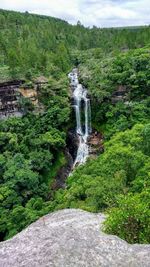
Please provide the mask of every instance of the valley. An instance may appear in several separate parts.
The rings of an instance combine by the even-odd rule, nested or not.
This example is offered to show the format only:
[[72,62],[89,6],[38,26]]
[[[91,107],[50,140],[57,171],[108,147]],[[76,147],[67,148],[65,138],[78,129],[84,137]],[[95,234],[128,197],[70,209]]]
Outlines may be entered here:
[[88,28],[79,23],[72,25],[65,21],[51,17],[11,11],[0,10],[0,21],[2,30],[0,32],[0,155],[0,240],[4,241],[13,237],[41,217],[63,209],[81,209],[88,212],[97,213],[103,212],[107,215],[104,225],[104,233],[116,235],[131,244],[139,243],[147,245],[150,241],[150,176],[150,65],[150,26],[139,27],[105,28],[92,27]]

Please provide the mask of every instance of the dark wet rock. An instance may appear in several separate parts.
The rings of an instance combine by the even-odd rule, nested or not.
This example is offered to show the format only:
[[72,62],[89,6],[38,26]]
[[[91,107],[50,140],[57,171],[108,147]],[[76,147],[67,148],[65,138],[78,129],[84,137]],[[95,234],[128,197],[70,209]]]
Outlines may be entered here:
[[113,92],[111,100],[113,105],[114,104],[117,103],[119,101],[126,101],[128,98],[128,91],[126,86],[124,85],[120,85],[116,87],[118,88]]
[[108,235],[103,233],[100,228],[105,218],[104,214],[95,214],[79,210],[71,209],[69,210],[63,210],[49,214],[41,218],[37,221],[18,234],[10,240],[0,243],[0,266],[3,267],[150,267],[150,245],[130,245],[126,242],[115,236]]
[[77,154],[78,144],[79,146],[79,141],[77,133],[76,134],[75,130],[69,130],[67,136],[67,140],[66,140],[68,151],[69,149],[69,152],[71,155],[73,159],[74,162],[75,159]]
[[60,168],[55,178],[55,180],[52,186],[52,189],[55,190],[59,189],[60,188],[65,188],[65,183],[66,179],[70,173],[72,169],[73,165],[73,159],[70,153],[69,154],[69,150],[66,148],[64,152],[66,160],[66,164]]

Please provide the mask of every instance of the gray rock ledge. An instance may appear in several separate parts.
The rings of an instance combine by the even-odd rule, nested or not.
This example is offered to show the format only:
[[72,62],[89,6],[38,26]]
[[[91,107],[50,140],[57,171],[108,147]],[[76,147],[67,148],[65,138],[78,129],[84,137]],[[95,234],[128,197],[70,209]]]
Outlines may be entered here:
[[104,214],[95,214],[76,209],[67,209],[59,211],[47,215],[41,218],[11,239],[0,243],[0,267],[137,267],[150,267],[150,245],[130,245],[126,242],[115,236],[104,234],[100,229],[100,227],[105,218]]

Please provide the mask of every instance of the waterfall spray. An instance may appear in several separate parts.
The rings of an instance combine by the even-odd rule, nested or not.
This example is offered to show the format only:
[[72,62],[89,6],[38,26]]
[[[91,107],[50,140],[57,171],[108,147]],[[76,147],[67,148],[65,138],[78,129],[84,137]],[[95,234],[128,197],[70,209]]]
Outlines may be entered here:
[[[79,165],[85,163],[87,158],[89,154],[89,147],[87,143],[89,135],[91,131],[91,112],[90,101],[87,96],[87,90],[80,84],[79,83],[78,78],[78,74],[77,69],[73,69],[73,70],[69,75],[70,80],[71,78],[71,84],[73,92],[74,103],[76,119],[76,132],[78,136],[79,140],[79,144],[76,158],[74,162],[74,167],[77,163]],[[85,104],[84,105],[84,115],[85,119],[84,120],[84,124],[82,123],[81,118],[81,111],[82,113],[81,103]]]

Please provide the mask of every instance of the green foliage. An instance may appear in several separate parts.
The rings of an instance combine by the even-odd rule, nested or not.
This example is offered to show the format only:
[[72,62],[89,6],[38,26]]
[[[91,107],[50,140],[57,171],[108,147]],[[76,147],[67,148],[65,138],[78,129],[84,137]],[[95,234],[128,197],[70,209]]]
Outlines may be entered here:
[[149,124],[143,129],[143,133],[144,145],[144,150],[146,154],[150,156],[150,124]]
[[116,234],[131,243],[138,242],[145,243],[149,242],[149,208],[150,193],[148,189],[150,186],[149,178],[150,164],[150,158],[145,152],[145,137],[143,134],[149,125],[137,124],[130,131],[129,129],[123,132],[116,133],[109,141],[105,143],[105,152],[96,159],[88,161],[85,166],[81,166],[74,171],[72,175],[67,178],[67,188],[64,190],[59,190],[55,196],[55,209],[66,208],[80,208],[95,212],[110,209],[108,220],[106,222],[106,229],[108,233]]
[[[0,209],[1,213],[0,222],[0,238],[1,240],[9,238],[44,214],[54,209],[52,201],[50,203],[49,199],[52,194],[52,190],[51,187],[58,172],[60,167],[66,164],[64,153],[66,135],[64,130],[69,120],[70,106],[68,92],[68,83],[67,78],[63,78],[60,82],[52,78],[49,82],[48,86],[45,86],[39,89],[39,96],[44,105],[45,112],[35,115],[32,111],[32,107],[29,101],[24,101],[20,103],[26,107],[26,114],[21,118],[17,118],[13,117],[6,120],[1,121],[0,128],[0,182],[1,186],[0,191]],[[62,89],[61,82],[63,79],[64,86]]]
[[95,55],[93,50],[91,49],[90,56],[85,53],[81,57],[79,53],[77,56],[81,62],[80,67],[80,71],[81,81],[88,87],[92,102],[92,119],[93,125],[101,125],[101,127],[104,131],[107,139],[116,132],[122,131],[132,127],[136,123],[148,123],[150,114],[150,104],[149,91],[150,77],[148,71],[150,64],[150,58],[149,47],[146,48],[142,48],[120,53],[120,52],[114,55],[109,53],[105,58],[103,53],[99,55],[101,60],[97,56],[97,52]]
[[56,176],[61,167],[63,167],[66,163],[66,159],[63,153],[59,151],[57,154],[55,162],[53,162],[53,163],[50,170],[48,168],[47,170],[45,169],[44,175],[46,183],[50,185],[52,185],[50,184],[54,181],[53,180]]
[[128,194],[125,196],[120,196],[118,199],[117,203],[117,207],[110,210],[108,214],[109,214],[109,216],[105,223],[105,231],[112,234],[117,235],[123,239],[127,240],[130,243],[150,243],[150,192],[146,189],[139,194]]
[[[90,56],[85,54],[81,57],[78,56],[81,63],[80,68],[81,81],[89,88],[92,101],[93,125],[104,132],[105,139],[109,142],[105,142],[105,152],[96,161],[87,163],[87,165],[73,174],[71,182],[64,196],[59,200],[70,206],[75,202],[77,206],[88,210],[97,211],[104,209],[108,212],[108,218],[105,224],[105,232],[117,235],[131,243],[149,243],[150,230],[149,225],[150,211],[150,163],[150,142],[149,128],[150,106],[149,91],[150,77],[148,71],[150,64],[150,57],[149,48],[143,48],[122,53],[118,53],[114,56],[113,54],[106,57],[100,53],[98,59],[98,53],[91,52]],[[75,179],[81,183],[82,176],[84,177],[80,191],[75,187]],[[89,190],[85,183],[91,178],[90,186],[91,196],[85,193]],[[80,196],[77,191],[84,192],[84,199],[79,202]],[[72,201],[72,196],[74,197],[73,202],[64,202],[68,199]],[[124,93],[119,92],[120,88],[124,90]],[[116,98],[120,93],[120,101]],[[114,97],[117,101],[113,102]],[[120,182],[118,185],[118,176]],[[89,175],[89,179],[85,174]],[[94,186],[94,179],[96,185]]]
[[[94,57],[100,59],[103,52],[104,53],[112,52],[116,54],[118,50],[125,50],[146,45],[150,42],[150,27],[124,28],[112,29],[114,28],[106,29],[100,29],[94,26],[92,29],[86,28],[82,25],[77,23],[77,26],[70,25],[65,21],[51,17],[8,11],[0,10],[0,22],[1,26],[0,39],[0,69],[3,68],[3,72],[1,77],[8,79],[25,78],[29,79],[37,75],[43,74],[47,76],[52,75],[56,78],[63,72],[67,72],[69,70],[73,63],[78,63],[80,59],[71,57],[72,50],[84,50],[92,48],[97,48],[93,53]],[[139,79],[143,79],[141,75],[140,75]],[[144,57],[141,62],[144,63]]]
[[29,98],[21,97],[18,102],[20,108],[25,114],[29,112],[29,111],[33,111],[34,109],[34,107],[30,99]]

